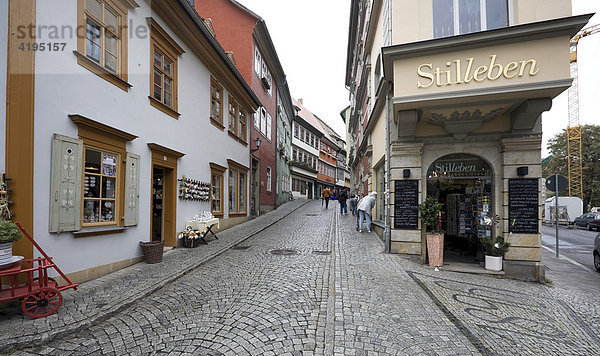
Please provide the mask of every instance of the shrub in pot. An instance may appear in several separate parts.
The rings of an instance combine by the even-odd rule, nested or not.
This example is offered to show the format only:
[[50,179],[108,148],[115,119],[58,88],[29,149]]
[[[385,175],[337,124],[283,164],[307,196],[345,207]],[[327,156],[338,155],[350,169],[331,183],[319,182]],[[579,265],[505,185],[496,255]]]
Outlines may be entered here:
[[502,263],[503,257],[510,247],[510,243],[505,241],[503,237],[499,236],[494,238],[488,237],[484,237],[480,240],[484,251],[485,259],[485,268],[489,270],[498,271],[502,271]]
[[443,206],[442,204],[432,197],[428,196],[423,203],[419,204],[419,209],[422,226],[425,229],[427,242],[427,248],[429,259],[429,266],[441,267],[443,263],[443,242],[444,234],[440,227],[440,212]]
[[12,243],[18,240],[22,237],[21,232],[17,225],[12,222],[7,220],[2,220],[4,221],[0,221],[0,264],[10,261],[12,258]]

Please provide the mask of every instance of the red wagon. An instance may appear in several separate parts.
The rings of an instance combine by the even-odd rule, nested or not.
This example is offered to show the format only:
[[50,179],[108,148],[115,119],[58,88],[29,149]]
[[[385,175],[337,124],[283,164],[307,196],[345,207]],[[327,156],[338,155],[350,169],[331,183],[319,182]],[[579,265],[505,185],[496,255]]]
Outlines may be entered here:
[[[16,224],[31,242],[43,256],[39,258],[21,260],[16,262],[7,268],[0,270],[0,277],[5,277],[8,281],[8,289],[0,282],[0,302],[22,298],[22,308],[24,313],[33,318],[38,318],[45,317],[54,313],[58,310],[62,303],[62,299],[61,291],[71,288],[77,289],[78,283],[72,283],[53,262],[51,257],[49,257],[33,239],[18,221]],[[58,285],[56,281],[48,276],[48,270],[53,267],[65,281],[68,284],[62,285]]]

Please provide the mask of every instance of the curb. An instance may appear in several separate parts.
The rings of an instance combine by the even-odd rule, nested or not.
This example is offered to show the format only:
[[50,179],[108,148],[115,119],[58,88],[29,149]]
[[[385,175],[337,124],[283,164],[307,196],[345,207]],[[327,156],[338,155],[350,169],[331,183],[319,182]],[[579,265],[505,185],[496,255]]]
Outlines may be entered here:
[[179,272],[177,272],[159,281],[151,287],[140,291],[135,298],[128,299],[124,302],[107,309],[103,312],[99,312],[84,321],[57,329],[53,329],[49,331],[45,331],[39,334],[33,339],[15,341],[11,343],[10,340],[5,340],[9,343],[0,346],[0,353],[5,353],[24,348],[40,346],[45,343],[49,342],[58,337],[65,336],[73,333],[82,331],[98,323],[108,319],[137,301],[155,292],[170,283],[197,269],[202,265],[259,233],[272,226],[312,201],[308,200],[289,212],[284,214],[280,217],[233,243],[199,260],[194,266]]

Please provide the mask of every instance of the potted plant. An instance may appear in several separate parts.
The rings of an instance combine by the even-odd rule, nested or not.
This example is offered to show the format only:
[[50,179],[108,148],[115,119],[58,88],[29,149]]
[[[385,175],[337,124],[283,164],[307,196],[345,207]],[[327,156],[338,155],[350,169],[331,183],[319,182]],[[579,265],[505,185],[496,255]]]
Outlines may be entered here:
[[441,229],[440,218],[440,213],[443,205],[429,195],[422,204],[419,205],[419,209],[422,226],[424,228],[427,242],[427,250],[429,258],[429,266],[441,267],[443,263],[443,248],[444,234]]
[[509,248],[511,243],[505,241],[503,237],[499,236],[494,238],[490,237],[484,237],[480,240],[484,251],[485,257],[485,269],[495,271],[501,271],[503,266],[503,257]]
[[13,221],[4,220],[0,222],[0,265],[7,263],[13,259],[12,252],[12,243],[18,240],[22,237],[21,232],[17,225],[12,222]]

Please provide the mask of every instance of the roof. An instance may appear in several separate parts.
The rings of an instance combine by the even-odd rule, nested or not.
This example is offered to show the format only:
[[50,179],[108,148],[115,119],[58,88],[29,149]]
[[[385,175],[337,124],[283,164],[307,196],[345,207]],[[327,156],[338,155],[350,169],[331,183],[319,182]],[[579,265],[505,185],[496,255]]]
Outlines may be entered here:
[[300,109],[297,115],[309,124],[322,133],[325,138],[335,145],[340,145],[340,142],[343,143],[340,148],[344,150],[345,141],[328,125],[321,119],[314,114],[306,108],[296,99],[292,98],[293,103],[296,107]]

